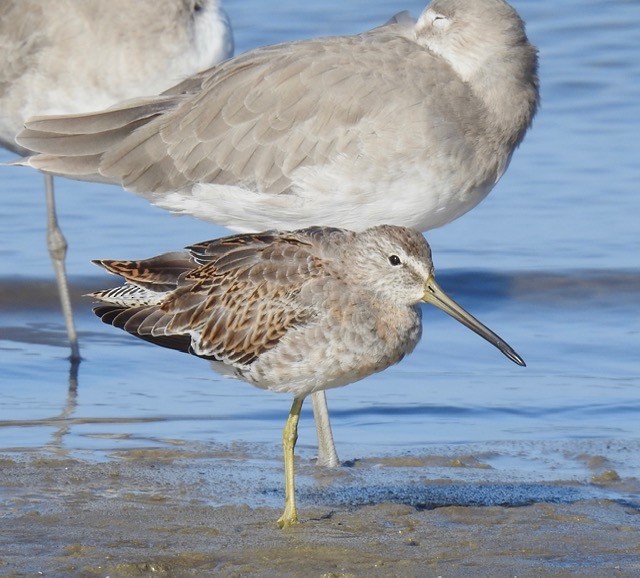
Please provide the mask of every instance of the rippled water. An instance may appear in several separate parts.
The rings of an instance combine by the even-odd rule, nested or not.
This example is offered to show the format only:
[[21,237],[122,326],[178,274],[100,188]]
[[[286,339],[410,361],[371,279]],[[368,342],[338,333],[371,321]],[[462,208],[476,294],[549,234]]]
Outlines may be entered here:
[[[526,358],[528,368],[517,368],[479,338],[436,310],[424,309],[425,334],[415,353],[393,369],[328,394],[341,459],[429,451],[442,446],[510,447],[531,457],[530,466],[554,443],[568,456],[571,446],[589,440],[622,448],[640,436],[640,228],[639,163],[637,135],[640,131],[640,4],[635,0],[561,0],[551,3],[522,0],[514,3],[527,23],[529,36],[541,51],[542,107],[531,130],[501,182],[482,205],[454,223],[427,235],[432,245],[441,285],[478,317],[508,340]],[[0,451],[55,447],[98,458],[115,449],[157,446],[171,440],[225,443],[240,442],[277,448],[290,400],[214,374],[205,361],[147,345],[99,323],[79,294],[112,282],[88,262],[97,257],[142,258],[223,234],[223,229],[166,213],[117,188],[57,180],[60,221],[69,241],[68,268],[77,298],[77,317],[83,357],[77,380],[70,383],[65,336],[44,239],[44,207],[41,177],[27,169],[0,166]],[[395,12],[407,8],[417,15],[423,4],[382,1],[267,2],[237,1],[226,3],[233,22],[238,52],[258,45],[311,36],[355,32],[381,23]],[[302,454],[313,455],[313,425],[308,407],[301,423]],[[617,454],[629,474],[638,476],[638,451]],[[546,465],[560,478],[572,475],[571,460]],[[0,160],[12,158],[2,150]]]

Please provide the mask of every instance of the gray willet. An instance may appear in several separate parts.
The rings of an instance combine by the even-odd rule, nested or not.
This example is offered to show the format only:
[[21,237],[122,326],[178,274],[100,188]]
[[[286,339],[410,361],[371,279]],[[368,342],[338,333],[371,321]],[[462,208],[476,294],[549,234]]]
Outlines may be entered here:
[[[98,110],[126,99],[159,93],[184,78],[231,56],[233,47],[230,25],[217,0],[124,0],[0,0],[0,145],[23,156],[30,151],[14,141],[26,120],[34,115],[78,113]],[[48,247],[52,258],[70,343],[72,360],[79,360],[79,350],[70,301],[64,262],[67,244],[57,221],[54,202],[53,179],[47,174],[45,181],[48,216]]]
[[183,251],[169,253],[141,261],[100,260],[95,263],[126,279],[122,286],[91,294],[104,303],[93,310],[103,321],[153,343],[208,359],[216,370],[268,390],[291,394],[294,400],[283,433],[285,476],[285,509],[278,526],[286,527],[298,522],[294,485],[294,454],[300,410],[306,396],[326,389],[346,385],[392,366],[413,350],[422,335],[420,302],[432,303],[480,335],[520,366],[525,363],[508,344],[450,299],[435,282],[430,248],[421,233],[402,227],[382,225],[357,233],[342,229],[315,227],[296,231],[242,234],[197,244]]
[[[423,231],[446,224],[471,209],[486,196],[505,171],[534,116],[538,102],[537,52],[526,37],[524,23],[514,9],[502,0],[433,0],[415,22],[401,14],[382,27],[357,35],[314,39],[254,49],[193,77],[161,95],[99,113],[73,117],[41,118],[30,121],[17,140],[29,149],[41,153],[22,162],[49,173],[119,184],[172,212],[194,215],[246,233],[271,228],[290,229],[313,225],[337,226],[358,230],[387,222]],[[337,464],[323,391],[312,396],[321,443],[318,463]]]

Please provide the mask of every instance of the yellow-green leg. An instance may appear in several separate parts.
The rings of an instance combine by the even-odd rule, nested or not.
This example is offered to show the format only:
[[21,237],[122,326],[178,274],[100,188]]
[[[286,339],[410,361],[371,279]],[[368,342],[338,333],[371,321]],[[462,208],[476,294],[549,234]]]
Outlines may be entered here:
[[294,524],[298,523],[298,519],[295,498],[294,461],[294,450],[297,439],[297,429],[301,410],[304,398],[295,398],[292,405],[287,421],[283,429],[283,449],[285,472],[285,508],[283,514],[278,521],[278,526],[281,528],[289,527]]

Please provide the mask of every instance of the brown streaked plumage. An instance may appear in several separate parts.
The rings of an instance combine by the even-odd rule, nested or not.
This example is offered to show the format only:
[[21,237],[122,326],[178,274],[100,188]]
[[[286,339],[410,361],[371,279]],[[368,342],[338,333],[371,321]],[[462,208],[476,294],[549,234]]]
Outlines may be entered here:
[[285,511],[279,521],[280,528],[297,522],[292,457],[297,436],[297,424],[303,400],[312,393],[348,384],[395,364],[414,349],[421,335],[421,317],[418,305],[422,300],[436,305],[499,348],[510,360],[524,366],[522,359],[505,342],[447,297],[435,283],[430,249],[422,235],[407,228],[383,225],[358,233],[341,229],[317,227],[295,231],[237,235],[194,245],[183,252],[174,252],[141,261],[98,260],[94,262],[125,279],[124,286],[91,294],[104,303],[93,310],[104,321],[147,341],[208,359],[220,372],[272,391],[291,393],[295,397],[283,434],[286,498]]

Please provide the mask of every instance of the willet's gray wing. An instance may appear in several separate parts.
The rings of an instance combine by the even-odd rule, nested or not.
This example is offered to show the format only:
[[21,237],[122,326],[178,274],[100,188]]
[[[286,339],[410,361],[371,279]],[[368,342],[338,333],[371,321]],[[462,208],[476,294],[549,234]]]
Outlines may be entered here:
[[[403,25],[391,25],[358,36],[318,39],[258,49],[226,62],[160,96],[103,112],[71,118],[59,117],[30,120],[18,141],[26,147],[44,153],[29,160],[30,165],[57,174],[71,174],[76,178],[97,179],[120,184],[133,191],[160,193],[179,190],[197,183],[229,184],[269,193],[289,192],[295,184],[295,171],[306,166],[323,166],[340,158],[366,156],[369,163],[409,153],[407,162],[420,162],[452,143],[454,155],[473,155],[473,139],[485,129],[472,120],[479,117],[479,103],[461,80],[440,60],[398,31]],[[405,139],[397,143],[398,127],[402,127]]]

